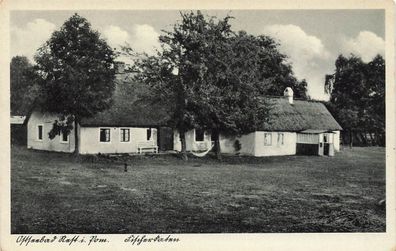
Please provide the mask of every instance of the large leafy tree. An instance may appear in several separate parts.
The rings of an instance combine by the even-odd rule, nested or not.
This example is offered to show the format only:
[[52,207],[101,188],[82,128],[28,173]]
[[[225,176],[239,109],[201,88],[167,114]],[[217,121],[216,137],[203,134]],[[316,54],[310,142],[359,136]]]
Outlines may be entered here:
[[307,85],[306,80],[298,81],[294,75],[290,64],[286,63],[287,57],[286,55],[279,52],[278,48],[279,44],[274,41],[271,37],[263,35],[257,36],[250,35],[243,31],[239,31],[232,39],[233,44],[232,49],[231,59],[236,58],[237,69],[239,67],[239,75],[243,76],[242,81],[255,82],[257,87],[263,95],[282,96],[286,87],[290,87],[293,89],[295,98],[307,99]]
[[263,97],[268,93],[272,79],[264,77],[264,69],[268,59],[278,53],[274,45],[273,40],[264,36],[256,38],[243,32],[236,34],[230,32],[231,35],[219,43],[215,33],[211,36],[207,31],[205,41],[202,43],[205,47],[201,54],[205,59],[205,71],[201,72],[203,73],[201,87],[194,92],[194,110],[197,120],[197,127],[211,131],[213,137],[215,142],[217,157],[221,158],[220,152],[219,135],[226,134],[239,135],[257,130],[266,120],[270,119],[269,115],[270,105]]
[[[174,24],[172,31],[165,31],[160,40],[162,47],[157,55],[144,57],[135,63],[136,78],[148,84],[151,88],[156,100],[167,102],[172,114],[173,125],[180,133],[183,153],[185,153],[185,132],[192,128],[201,128],[209,130],[215,135],[217,153],[220,152],[218,137],[219,133],[234,133],[241,134],[254,131],[267,117],[269,106],[262,97],[267,94],[274,95],[282,95],[284,88],[288,86],[295,87],[297,96],[306,98],[306,89],[305,82],[299,83],[293,76],[290,65],[284,63],[286,57],[277,50],[277,44],[270,38],[266,36],[255,37],[244,32],[234,33],[229,23],[230,16],[220,20],[211,17],[207,18],[199,12],[181,13],[181,22]],[[126,52],[132,52],[127,47]]]
[[[62,26],[59,30],[54,32],[51,37],[38,51],[35,57],[37,71],[41,77],[40,85],[42,95],[40,99],[41,106],[44,111],[59,114],[59,120],[54,123],[54,127],[49,136],[53,138],[62,131],[68,133],[73,128],[72,124],[77,125],[83,117],[90,117],[101,111],[107,109],[111,105],[113,92],[115,88],[115,63],[114,65],[115,54],[98,32],[93,30],[89,22],[78,14],[74,14]],[[77,130],[75,130],[76,145],[75,152],[78,153],[78,148],[79,142]]]
[[38,86],[35,80],[35,76],[33,66],[25,56],[16,56],[11,59],[10,68],[10,95],[11,115],[26,115],[33,103],[37,95],[38,91]]
[[[306,83],[297,81],[292,72],[291,66],[285,63],[286,56],[280,53],[274,40],[267,36],[257,36],[250,35],[243,31],[234,33],[220,44],[213,38],[207,38],[209,46],[206,46],[207,69],[203,78],[206,85],[202,88],[203,94],[197,92],[197,100],[199,104],[196,109],[199,113],[199,126],[211,131],[216,143],[216,150],[218,158],[220,158],[219,134],[239,135],[259,130],[263,123],[271,119],[269,112],[272,106],[264,97],[268,95],[281,96],[286,87],[291,87],[296,90],[296,96],[300,98],[306,98]],[[211,97],[204,101],[200,97],[204,96]]]
[[[367,134],[374,138],[374,141],[378,144],[384,144],[385,121],[385,60],[378,54],[371,62],[367,63],[363,62],[360,58],[354,55],[347,57],[340,55],[337,59],[335,63],[336,68],[334,73],[326,76],[326,82],[325,84],[326,90],[330,95],[329,107],[344,129],[349,133],[350,143],[352,145],[354,135],[358,134],[365,138]],[[371,136],[373,133],[375,137]]]
[[368,82],[369,96],[368,105],[370,109],[370,119],[367,124],[377,132],[385,132],[385,61],[382,56],[378,55],[371,61],[367,64],[368,70],[367,74]]

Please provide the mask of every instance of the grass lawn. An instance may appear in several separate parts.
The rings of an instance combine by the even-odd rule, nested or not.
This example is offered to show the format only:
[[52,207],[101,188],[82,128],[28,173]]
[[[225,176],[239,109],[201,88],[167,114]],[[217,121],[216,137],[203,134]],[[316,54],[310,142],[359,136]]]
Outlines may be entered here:
[[[378,201],[385,198],[385,148],[361,148],[345,149],[334,157],[298,156],[266,157],[262,158],[246,157],[225,157],[221,163],[210,157],[202,159],[191,159],[187,163],[173,155],[122,157],[114,160],[102,157],[92,163],[87,156],[77,160],[70,154],[41,152],[29,150],[19,147],[12,147],[11,205],[12,234],[33,233],[179,233],[289,232],[385,232],[385,210],[378,205]],[[124,172],[123,161],[129,164],[128,172]]]

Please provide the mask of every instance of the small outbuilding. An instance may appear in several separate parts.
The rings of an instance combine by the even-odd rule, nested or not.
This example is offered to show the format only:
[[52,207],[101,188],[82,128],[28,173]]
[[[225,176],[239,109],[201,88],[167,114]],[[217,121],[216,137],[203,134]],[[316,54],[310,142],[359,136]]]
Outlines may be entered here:
[[11,116],[10,120],[11,138],[11,145],[17,145],[26,146],[27,139],[27,132],[25,120],[26,120],[26,116]]
[[27,140],[27,130],[25,121],[26,117],[27,116],[11,116],[10,118],[11,140],[11,144],[14,145],[22,145],[26,146]]

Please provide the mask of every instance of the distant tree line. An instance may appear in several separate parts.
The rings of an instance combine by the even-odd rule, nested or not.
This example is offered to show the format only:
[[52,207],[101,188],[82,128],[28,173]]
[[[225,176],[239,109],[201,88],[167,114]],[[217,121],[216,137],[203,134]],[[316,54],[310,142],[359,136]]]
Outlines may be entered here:
[[[90,23],[78,14],[75,14],[64,23],[60,29],[52,33],[51,37],[37,51],[34,57],[36,64],[32,67],[25,57],[14,57],[11,63],[11,113],[27,112],[24,104],[32,106],[32,99],[37,109],[59,115],[58,119],[54,121],[53,127],[48,136],[51,140],[61,133],[69,134],[82,117],[90,117],[109,108],[112,103],[112,97],[115,86],[115,76],[116,72],[115,59],[116,55],[97,31],[92,30]],[[79,140],[77,130],[75,130],[75,152],[78,153]],[[29,90],[33,89],[38,90],[33,93]],[[12,70],[16,67],[20,70]]]
[[35,79],[35,70],[33,66],[25,56],[16,56],[11,59],[10,66],[10,107],[11,115],[20,116],[26,115],[31,108],[33,102],[38,94],[39,88]]
[[326,76],[325,88],[330,95],[330,100],[326,105],[344,129],[342,133],[342,139],[343,143],[351,146],[354,145],[374,145],[385,146],[385,62],[382,56],[378,55],[371,61],[367,63],[363,62],[362,59],[354,55],[347,57],[340,55],[337,59],[335,63],[336,68],[334,73]]
[[[241,134],[256,130],[264,120],[268,120],[270,105],[261,98],[265,95],[282,95],[285,87],[292,87],[296,97],[307,98],[307,84],[305,80],[299,81],[294,76],[291,65],[286,62],[286,55],[280,53],[276,42],[268,36],[253,36],[243,31],[237,32],[232,31],[229,21],[232,17],[228,16],[222,19],[204,16],[201,11],[181,13],[181,20],[174,25],[172,31],[164,31],[159,39],[162,46],[155,56],[143,54],[136,55],[131,48],[123,48],[126,54],[133,56],[134,62],[135,80],[145,84],[150,89],[152,100],[166,104],[171,114],[171,126],[180,132],[184,157],[186,158],[185,131],[195,128],[211,131],[216,143],[216,151],[220,159],[219,133]],[[11,62],[12,104],[12,113],[17,112],[26,98],[35,100],[35,105],[43,111],[59,114],[49,135],[51,139],[62,132],[69,133],[82,117],[90,117],[108,108],[112,102],[112,95],[115,88],[116,54],[92,27],[85,18],[75,14],[62,25],[36,53],[35,58],[36,64],[32,67],[24,57],[17,58]],[[32,94],[24,92],[23,87],[35,86],[40,90]]]
[[[255,36],[242,31],[233,31],[229,22],[232,17],[228,16],[222,19],[204,16],[201,11],[181,13],[181,20],[174,24],[171,30],[164,31],[159,39],[161,46],[155,55],[137,54],[129,47],[123,48],[123,52],[133,58],[133,65],[129,70],[134,72],[134,80],[145,84],[150,91],[150,101],[160,102],[168,107],[172,119],[170,125],[180,132],[183,156],[187,157],[186,152],[185,133],[193,128],[206,130],[212,132],[218,158],[221,158],[220,151],[219,134],[242,134],[256,130],[264,120],[272,119],[268,116],[271,105],[261,98],[266,95],[281,96],[286,87],[292,87],[296,98],[308,99],[306,80],[297,81],[290,64],[286,63],[287,56],[279,52],[279,45],[273,38],[263,35]],[[59,114],[49,137],[53,138],[62,132],[69,133],[83,117],[90,117],[110,107],[115,86],[116,62],[117,55],[91,26],[85,18],[75,14],[67,20],[59,30],[54,32],[46,43],[35,54],[35,65],[31,65],[25,57],[14,57],[11,62],[11,114],[26,113],[33,102],[43,111]],[[366,64],[359,58],[341,56],[336,60],[336,73],[326,76],[326,89],[331,96],[328,107],[346,131],[350,133],[351,143],[353,138],[360,137],[366,142],[374,142],[379,145],[384,145],[385,123],[384,78],[385,64],[383,58],[378,56],[371,62]]]

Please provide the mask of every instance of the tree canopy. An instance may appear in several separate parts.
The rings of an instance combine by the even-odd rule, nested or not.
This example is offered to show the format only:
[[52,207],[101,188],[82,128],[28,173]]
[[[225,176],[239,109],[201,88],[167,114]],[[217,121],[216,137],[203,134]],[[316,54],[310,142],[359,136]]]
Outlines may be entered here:
[[[181,13],[181,21],[175,24],[171,31],[163,31],[160,40],[162,46],[157,55],[144,57],[136,61],[134,68],[136,73],[135,78],[149,85],[153,91],[155,100],[161,100],[168,103],[173,115],[173,126],[180,132],[183,151],[185,150],[184,133],[188,130],[194,128],[205,129],[214,132],[218,152],[219,154],[218,133],[234,133],[241,134],[253,131],[267,118],[270,105],[263,100],[263,95],[282,95],[284,90],[288,86],[294,88],[297,97],[306,97],[306,81],[298,82],[293,75],[291,66],[285,63],[286,56],[280,53],[277,48],[278,44],[271,38],[267,36],[252,36],[243,31],[236,33],[232,30],[229,21],[232,17],[228,16],[220,20],[213,17],[205,17],[200,11],[195,12]],[[132,50],[127,48],[127,53]]]
[[330,99],[329,108],[345,130],[350,131],[373,133],[377,133],[377,143],[384,144],[385,120],[385,62],[382,56],[378,55],[371,61],[367,63],[363,62],[362,59],[354,55],[347,57],[340,55],[337,59],[335,63],[336,68],[334,73],[326,76],[326,82],[325,84],[326,90],[330,95]]
[[10,68],[10,95],[11,113],[13,115],[26,115],[30,109],[38,93],[38,87],[34,77],[35,75],[33,66],[25,56],[16,56],[11,59]]
[[40,48],[35,56],[36,65],[36,69],[40,76],[41,96],[40,100],[41,108],[45,111],[60,114],[60,121],[56,121],[59,125],[54,127],[50,137],[54,137],[63,128],[66,132],[71,128],[70,125],[74,120],[77,124],[82,117],[90,117],[110,107],[113,93],[115,86],[114,82],[116,69],[114,64],[115,54],[98,32],[93,30],[89,22],[78,14],[74,14],[62,26],[59,30],[54,32],[49,40]]

